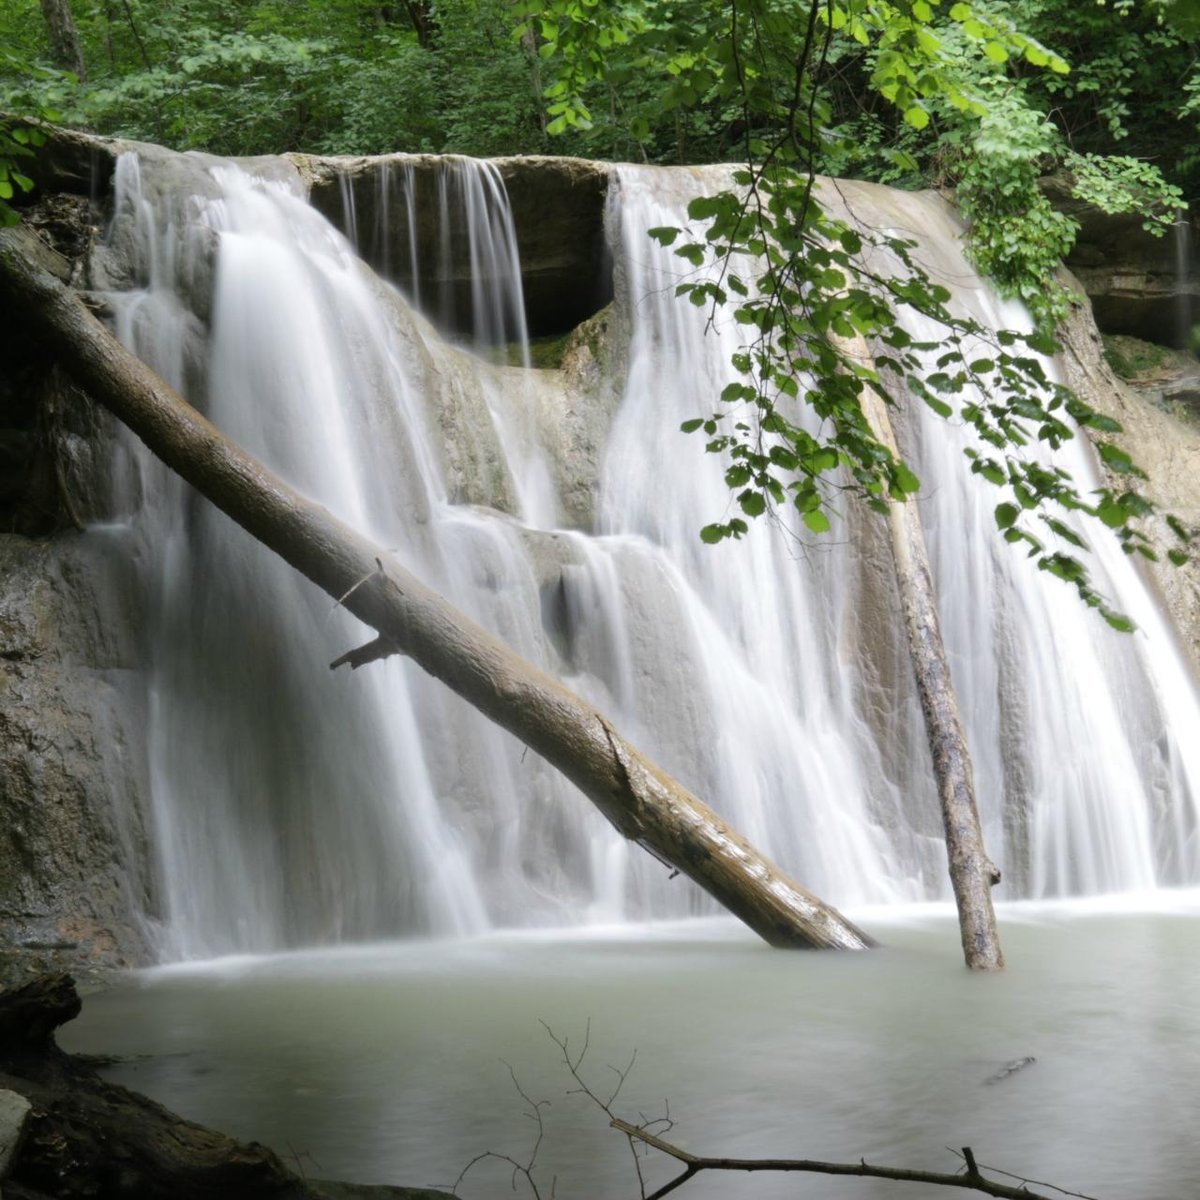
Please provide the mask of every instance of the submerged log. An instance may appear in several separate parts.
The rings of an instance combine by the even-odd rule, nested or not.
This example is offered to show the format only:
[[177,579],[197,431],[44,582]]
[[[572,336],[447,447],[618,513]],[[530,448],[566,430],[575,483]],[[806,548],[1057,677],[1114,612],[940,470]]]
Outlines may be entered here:
[[379,633],[381,644],[346,661],[367,660],[383,648],[409,657],[564,773],[622,834],[689,877],[773,946],[810,948],[866,948],[872,940],[845,917],[793,881],[704,804],[630,745],[601,713],[537,667],[524,660],[411,574],[391,555],[291,488],[219,431],[132,354],[44,264],[45,249],[28,230],[0,230],[0,298],[74,380],[127,425],[162,460],[235,521]]

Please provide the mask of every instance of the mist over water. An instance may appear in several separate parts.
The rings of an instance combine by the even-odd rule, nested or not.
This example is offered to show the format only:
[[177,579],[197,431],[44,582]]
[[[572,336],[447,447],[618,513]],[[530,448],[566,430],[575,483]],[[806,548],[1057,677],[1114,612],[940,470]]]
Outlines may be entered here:
[[[412,242],[387,249],[414,259],[408,296],[371,274],[348,239],[306,203],[302,182],[287,162],[234,163],[149,152],[120,159],[111,247],[133,265],[111,290],[119,335],[229,434],[292,484],[388,548],[461,608],[600,706],[614,723],[805,885],[835,904],[896,904],[946,896],[939,820],[880,527],[848,507],[819,543],[761,521],[739,544],[704,547],[697,531],[729,510],[722,463],[679,432],[729,381],[737,327],[674,298],[682,262],[645,236],[649,227],[682,224],[690,196],[726,185],[724,169],[621,169],[611,198],[610,237],[617,279],[613,328],[629,332],[623,399],[607,433],[588,527],[567,529],[553,417],[558,374],[530,370],[511,217],[494,167],[450,158],[438,186],[444,238],[467,238],[473,270],[471,337],[451,342],[445,296],[418,274]],[[329,672],[327,662],[372,635],[148,458],[130,449],[129,504],[148,601],[147,654],[155,836],[164,907],[150,918],[164,960],[426,935],[466,937],[497,928],[624,922],[712,913],[711,903],[686,881],[622,841],[554,771],[410,665],[394,659],[357,672]],[[997,540],[991,512],[999,496],[968,473],[959,432],[912,405],[902,434],[918,472],[946,639],[972,745],[989,849],[1004,870],[1006,897],[1084,895],[1200,883],[1200,715],[1193,683],[1137,574],[1114,546],[1096,545],[1096,582],[1143,630],[1123,638]],[[999,305],[961,259],[954,220],[938,198],[846,184],[849,209],[868,227],[920,232],[924,262],[954,289],[956,305],[993,327],[1024,319]],[[400,157],[382,174],[380,211],[412,203],[411,176]],[[353,210],[347,189],[347,234],[379,238]],[[1063,461],[1082,480],[1095,469],[1077,447]],[[511,367],[495,363],[499,344],[515,344]]]

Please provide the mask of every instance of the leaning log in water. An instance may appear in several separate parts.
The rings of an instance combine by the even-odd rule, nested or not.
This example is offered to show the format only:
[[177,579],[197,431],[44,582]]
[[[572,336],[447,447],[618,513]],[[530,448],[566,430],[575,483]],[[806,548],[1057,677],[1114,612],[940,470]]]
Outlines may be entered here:
[[[1004,966],[990,890],[1001,876],[986,852],[977,806],[971,758],[942,637],[923,530],[915,503],[892,501],[887,505],[890,539],[910,655],[923,712],[944,827],[950,878],[956,902],[965,961],[972,970],[999,970]],[[877,438],[898,457],[898,447],[888,408],[880,397],[865,387],[862,408]],[[855,349],[855,357],[869,361],[865,343]]]
[[688,876],[773,946],[814,948],[865,948],[872,941],[845,917],[791,880],[707,807],[630,745],[596,709],[515,653],[408,572],[396,559],[290,487],[232,442],[119,343],[51,269],[50,253],[28,230],[0,230],[0,295],[13,323],[19,319],[75,381],[126,424],[161,459],[246,530],[378,632],[379,638],[360,661],[388,652],[404,654],[541,755],[573,781],[623,835]]

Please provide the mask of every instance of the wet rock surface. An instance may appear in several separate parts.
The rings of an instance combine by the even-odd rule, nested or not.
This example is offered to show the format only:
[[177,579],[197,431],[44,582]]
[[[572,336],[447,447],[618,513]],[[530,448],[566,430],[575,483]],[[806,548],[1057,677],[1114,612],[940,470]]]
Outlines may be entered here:
[[[1163,514],[1172,513],[1188,528],[1200,535],[1200,429],[1185,401],[1200,373],[1200,366],[1192,355],[1176,354],[1156,346],[1158,365],[1127,380],[1119,377],[1104,352],[1104,342],[1081,304],[1061,330],[1068,383],[1102,412],[1120,421],[1125,431],[1117,440],[1149,477],[1146,489]],[[1166,606],[1184,652],[1195,671],[1200,672],[1200,568],[1195,553],[1184,567],[1173,567],[1163,551],[1159,563],[1142,563]],[[1163,548],[1179,545],[1163,520],[1155,521],[1158,541]],[[1110,484],[1123,488],[1126,481],[1111,477]]]
[[[471,289],[479,284],[472,271],[471,246],[466,237],[448,239],[442,235],[443,222],[457,220],[447,173],[455,171],[455,159],[441,156],[408,155],[391,158],[333,159],[294,156],[309,184],[312,204],[355,241],[361,254],[374,269],[409,293],[419,290],[422,310],[432,319],[455,332],[470,334]],[[566,332],[602,308],[612,297],[611,267],[605,250],[604,215],[610,168],[605,164],[579,159],[530,156],[493,160],[511,204],[530,335],[541,336]],[[407,193],[415,198],[411,208],[404,199]]]
[[261,1197],[315,1200],[436,1200],[446,1194],[432,1190],[345,1184],[310,1180],[292,1172],[270,1148],[257,1143],[240,1143],[225,1135],[187,1121],[141,1095],[104,1081],[86,1060],[65,1054],[54,1042],[54,1030],[78,1015],[82,1005],[71,976],[59,974],[40,977],[21,987],[0,991],[0,1155],[4,1145],[3,1096],[14,1095],[13,1108],[24,1105],[24,1134],[12,1154],[4,1190],[5,1198],[79,1200],[257,1200]]
[[[133,914],[151,911],[144,818],[147,793],[142,735],[144,692],[136,630],[139,608],[128,546],[106,523],[113,510],[114,424],[62,375],[35,340],[15,337],[0,386],[0,458],[6,466],[0,485],[0,818],[0,983],[69,964],[91,973],[129,964],[145,956],[145,940]],[[101,208],[89,198],[66,192],[44,193],[24,217],[46,243],[46,268],[77,283],[86,283],[86,260],[98,234]],[[50,160],[52,177],[82,188],[92,151],[71,136]]]
[[1181,246],[1173,230],[1160,237],[1146,230],[1138,214],[1108,214],[1071,196],[1068,180],[1057,176],[1042,181],[1042,186],[1056,208],[1075,218],[1080,230],[1066,263],[1091,301],[1096,324],[1104,333],[1129,335],[1178,347],[1186,346],[1200,310],[1200,285],[1187,244]]
[[141,730],[143,690],[135,635],[137,606],[127,558],[103,539],[68,535],[48,544],[8,535],[0,536],[0,850],[0,981],[69,963],[101,968],[128,965],[143,957],[146,945],[133,913],[153,910],[143,814],[147,788]]

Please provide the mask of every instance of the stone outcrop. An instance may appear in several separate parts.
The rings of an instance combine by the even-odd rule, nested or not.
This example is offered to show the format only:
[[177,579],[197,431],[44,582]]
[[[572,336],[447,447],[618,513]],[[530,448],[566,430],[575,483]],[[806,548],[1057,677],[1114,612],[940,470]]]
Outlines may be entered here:
[[[139,961],[146,949],[134,914],[153,910],[144,827],[146,788],[142,734],[144,694],[136,634],[138,605],[129,550],[114,536],[79,531],[109,518],[114,503],[110,485],[114,424],[57,374],[37,345],[18,335],[17,314],[5,314],[6,325],[16,330],[0,384],[0,444],[10,456],[0,495],[0,765],[0,980],[61,964],[108,967]],[[81,195],[46,193],[26,220],[70,257],[55,259],[69,276],[78,277],[101,215]],[[55,179],[82,187],[87,181],[64,151]]]
[[1190,226],[1158,236],[1144,230],[1140,216],[1129,214],[1110,215],[1071,196],[1068,182],[1057,176],[1043,180],[1042,186],[1056,208],[1074,218],[1079,224],[1078,235],[1066,263],[1091,301],[1096,324],[1103,333],[1124,334],[1175,347],[1187,347],[1193,324],[1200,316],[1200,281],[1193,263]]
[[[1105,359],[1100,335],[1082,303],[1077,305],[1061,331],[1068,384],[1098,409],[1120,421],[1125,430],[1119,441],[1148,475],[1147,492],[1163,511],[1172,513],[1200,537],[1200,426],[1169,402],[1164,404],[1164,393],[1174,383],[1186,389],[1187,358],[1179,355],[1179,376],[1168,375],[1141,388],[1119,378]],[[1144,565],[1165,603],[1183,649],[1200,676],[1200,566],[1195,557],[1181,569],[1169,564],[1163,555],[1161,562]],[[1157,534],[1162,547],[1178,545],[1172,533],[1159,521]],[[1114,487],[1124,486],[1115,476],[1109,480]]]
[[[381,274],[411,293],[414,282],[413,247],[423,310],[454,332],[470,334],[472,267],[467,237],[444,237],[443,222],[462,224],[452,207],[442,212],[448,174],[455,169],[455,159],[442,156],[408,155],[389,158],[327,159],[297,155],[292,158],[309,182],[312,204],[355,240],[364,259]],[[605,247],[604,215],[610,168],[603,164],[581,159],[530,156],[494,160],[512,209],[529,330],[532,337],[566,333],[603,307],[612,298],[611,271]],[[411,209],[405,202],[405,188],[416,198]]]

